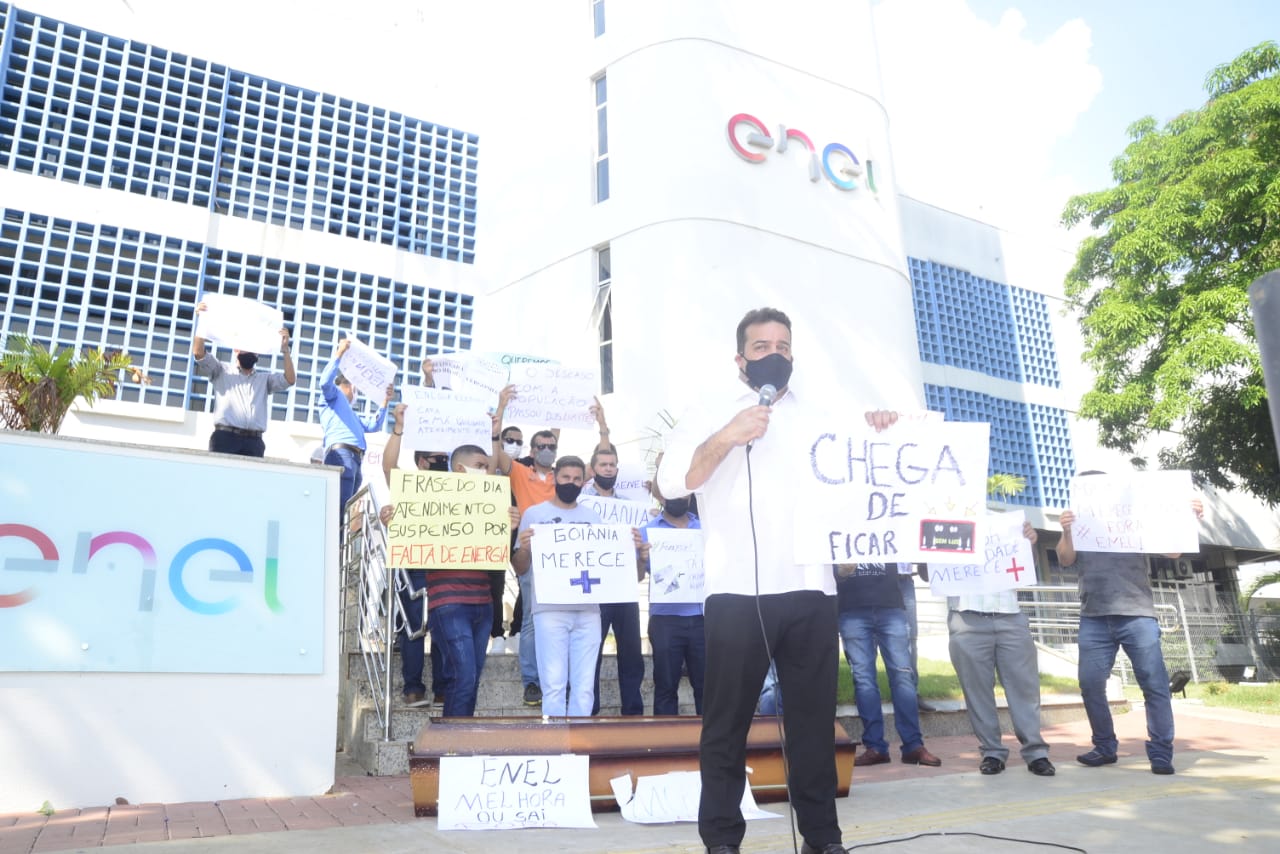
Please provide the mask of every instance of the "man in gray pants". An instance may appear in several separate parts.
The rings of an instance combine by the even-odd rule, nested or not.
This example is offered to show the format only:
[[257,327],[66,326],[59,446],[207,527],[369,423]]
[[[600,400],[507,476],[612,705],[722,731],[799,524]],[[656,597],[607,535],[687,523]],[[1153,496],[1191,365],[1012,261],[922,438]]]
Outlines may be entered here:
[[[1048,757],[1049,748],[1040,733],[1040,690],[1037,652],[1030,632],[1028,619],[1018,606],[1016,590],[948,597],[948,620],[950,657],[961,685],[971,726],[978,739],[982,756],[979,768],[983,775],[999,774],[1004,770],[1009,751],[1003,744],[994,690],[997,673],[1005,693],[1015,733],[1021,745],[1021,755],[1030,772],[1038,776],[1053,776],[1056,770]],[[1028,521],[1023,527],[1023,535],[1034,545],[1038,536]]]

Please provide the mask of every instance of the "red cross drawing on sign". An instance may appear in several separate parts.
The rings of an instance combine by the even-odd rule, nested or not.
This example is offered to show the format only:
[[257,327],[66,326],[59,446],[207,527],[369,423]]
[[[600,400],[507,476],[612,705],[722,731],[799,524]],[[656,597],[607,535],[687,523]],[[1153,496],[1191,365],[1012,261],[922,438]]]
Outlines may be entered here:
[[1012,557],[1011,560],[1011,567],[1005,572],[1014,574],[1015,578],[1015,581],[1020,581],[1020,572],[1025,571],[1026,567],[1021,566],[1017,564],[1016,557]]

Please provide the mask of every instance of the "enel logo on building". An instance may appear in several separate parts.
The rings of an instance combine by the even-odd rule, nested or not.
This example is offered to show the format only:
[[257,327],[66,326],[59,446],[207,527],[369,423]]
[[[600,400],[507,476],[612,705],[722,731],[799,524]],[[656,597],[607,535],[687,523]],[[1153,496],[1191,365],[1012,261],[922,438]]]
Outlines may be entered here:
[[[794,140],[807,149],[809,180],[816,183],[824,175],[831,184],[844,192],[859,189],[859,179],[864,179],[866,188],[877,194],[872,160],[868,159],[865,166],[848,146],[838,142],[829,143],[819,152],[809,136],[802,131],[779,124],[776,138],[770,135],[763,121],[750,114],[738,112],[728,120],[727,130],[730,147],[748,163],[759,164],[766,161],[766,152],[771,149],[784,154]],[[739,133],[743,125],[750,129],[740,140]],[[761,149],[757,153],[750,148]]]
[[[236,585],[253,584],[254,566],[246,551],[237,544],[223,538],[200,538],[187,543],[175,553],[168,566],[169,587],[178,603],[196,614],[213,615],[228,613],[239,605],[240,597],[234,595],[214,600],[197,598],[188,588],[183,576],[189,564],[197,555],[208,552],[219,552],[229,557],[237,568],[232,570],[209,569],[209,581]],[[127,531],[113,531],[95,535],[88,531],[77,532],[75,545],[71,555],[70,571],[74,575],[87,574],[95,557],[105,549],[122,546],[133,549],[140,560],[139,611],[153,611],[159,563],[155,549],[149,541],[139,534]],[[22,524],[0,523],[0,540],[15,538],[29,542],[40,556],[22,557],[8,556],[0,566],[3,570],[54,573],[62,569],[62,558],[52,538],[38,528]],[[267,523],[266,548],[263,563],[263,594],[266,605],[275,614],[284,610],[278,594],[278,562],[280,522],[270,519]],[[0,593],[0,608],[12,608],[28,604],[40,594],[37,588],[29,587],[13,593]]]

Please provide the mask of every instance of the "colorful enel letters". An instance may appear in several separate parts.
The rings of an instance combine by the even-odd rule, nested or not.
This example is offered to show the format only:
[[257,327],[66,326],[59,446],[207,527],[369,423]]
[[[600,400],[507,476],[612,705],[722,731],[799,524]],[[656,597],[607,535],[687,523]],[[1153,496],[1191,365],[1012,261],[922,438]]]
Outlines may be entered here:
[[509,565],[511,531],[509,482],[505,477],[397,469],[392,472],[391,497],[396,512],[387,527],[390,566],[408,569],[497,570]]
[[349,347],[339,361],[339,369],[343,376],[350,381],[357,392],[380,404],[386,399],[386,387],[394,384],[397,371],[393,363],[364,343],[351,336]]
[[280,351],[282,342],[280,331],[284,326],[283,314],[280,309],[271,307],[243,297],[214,293],[204,293],[200,301],[205,303],[206,310],[197,314],[197,336],[241,351],[264,354]]
[[592,817],[589,784],[589,756],[563,754],[558,755],[500,756],[444,756],[440,758],[438,812],[438,828],[442,830],[489,830],[533,827],[596,828]]
[[922,562],[942,560],[944,555],[968,560],[982,553],[986,482],[989,450],[989,425],[985,423],[906,423],[876,433],[860,415],[834,417],[826,424],[811,426],[806,436],[807,459],[798,463],[801,469],[795,516],[795,558],[797,563]]
[[987,593],[1036,585],[1036,576],[1032,546],[1023,533],[1025,514],[1018,512],[988,514],[985,526],[986,533],[983,560],[964,563],[929,562],[930,591],[939,596]]
[[594,370],[579,370],[549,363],[526,363],[514,363],[510,367],[510,381],[516,388],[505,412],[505,421],[510,424],[537,425],[537,429],[589,429],[595,425],[595,419],[590,410],[599,384]]
[[635,546],[631,527],[625,525],[540,524],[532,526],[533,533],[530,543],[534,589],[538,604],[573,605],[630,602],[638,601]]
[[1073,478],[1071,482],[1071,507],[1076,517],[1072,530],[1072,540],[1076,551],[1155,554],[1196,553],[1200,549],[1197,520],[1190,504],[1194,494],[1190,473],[1186,471],[1129,472],[1122,475],[1091,475]]
[[674,604],[679,603],[702,603],[704,599],[703,538],[700,530],[654,527],[645,531],[650,546],[649,561],[650,591],[650,603]]

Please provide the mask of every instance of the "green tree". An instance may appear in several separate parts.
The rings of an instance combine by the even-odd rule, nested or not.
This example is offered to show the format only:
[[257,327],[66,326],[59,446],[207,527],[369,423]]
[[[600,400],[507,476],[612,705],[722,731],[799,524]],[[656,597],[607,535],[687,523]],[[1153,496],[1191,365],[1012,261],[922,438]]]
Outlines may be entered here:
[[1165,468],[1186,468],[1219,488],[1242,488],[1273,504],[1280,502],[1280,472],[1247,294],[1250,282],[1280,263],[1280,47],[1267,41],[1210,72],[1204,84],[1210,98],[1198,109],[1187,111],[1161,127],[1149,116],[1130,126],[1131,143],[1112,163],[1114,187],[1070,198],[1062,218],[1067,226],[1088,222],[1097,232],[1083,240],[1064,288],[1072,306],[1080,313],[1088,361],[1098,376],[1081,402],[1080,415],[1098,422],[1101,444],[1128,452],[1156,430],[1181,433],[1179,441],[1159,454]]
[[83,398],[91,405],[99,398],[114,393],[116,377],[120,371],[130,369],[129,359],[122,354],[108,354],[96,349],[87,351],[78,357],[72,349],[50,352],[42,345],[19,336],[12,336],[8,342],[8,349],[0,359],[0,424],[9,429],[51,433],[57,432],[72,404],[77,398]]

